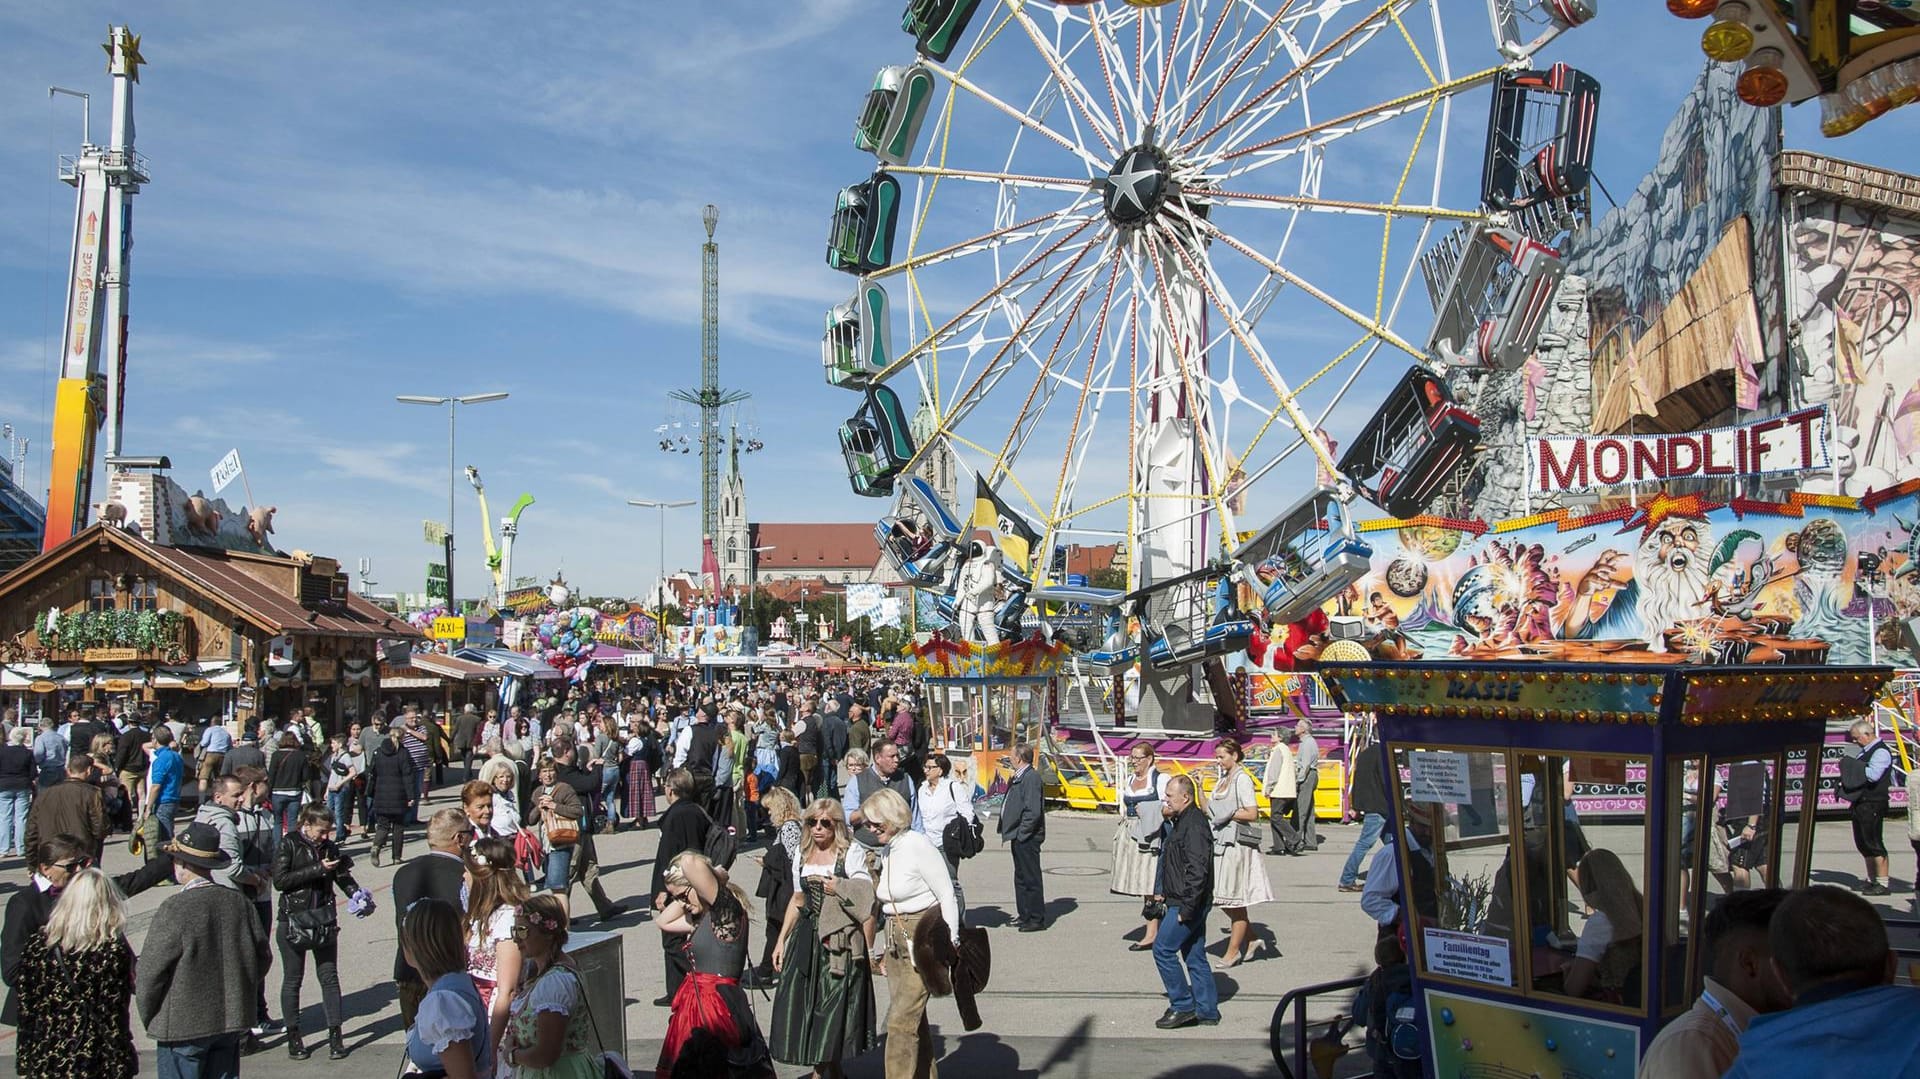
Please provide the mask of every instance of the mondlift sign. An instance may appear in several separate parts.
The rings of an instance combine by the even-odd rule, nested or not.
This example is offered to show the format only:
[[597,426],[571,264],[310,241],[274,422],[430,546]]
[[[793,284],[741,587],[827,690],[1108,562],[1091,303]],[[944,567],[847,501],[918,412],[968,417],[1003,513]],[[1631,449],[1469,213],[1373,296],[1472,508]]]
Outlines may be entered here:
[[1822,405],[1737,426],[1697,432],[1640,436],[1589,436],[1536,439],[1529,455],[1531,487],[1535,493],[1547,494],[1634,484],[1655,484],[1677,478],[1743,476],[1813,471],[1830,467],[1826,408]]

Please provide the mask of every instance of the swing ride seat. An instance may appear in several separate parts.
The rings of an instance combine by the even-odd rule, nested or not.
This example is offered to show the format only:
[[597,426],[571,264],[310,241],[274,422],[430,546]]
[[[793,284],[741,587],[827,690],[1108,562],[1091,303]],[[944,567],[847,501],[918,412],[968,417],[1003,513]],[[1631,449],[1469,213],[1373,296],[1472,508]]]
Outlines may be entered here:
[[1237,609],[1219,608],[1216,599],[1219,583],[1225,575],[1220,568],[1210,566],[1140,588],[1122,598],[1140,616],[1147,660],[1158,669],[1172,669],[1213,656],[1222,656],[1245,650],[1256,628],[1253,619]]
[[827,383],[842,387],[860,387],[886,367],[891,355],[891,325],[889,296],[877,282],[862,279],[853,297],[829,310],[821,346],[823,366]]
[[1504,295],[1496,311],[1481,323],[1476,338],[1476,354],[1481,366],[1508,371],[1522,366],[1535,349],[1566,267],[1558,251],[1526,237],[1504,234],[1504,229],[1489,236],[1495,244],[1511,244],[1508,260],[1509,271],[1504,276]]
[[856,148],[873,153],[882,164],[898,165],[908,163],[934,93],[934,77],[925,64],[917,63],[884,67],[879,70],[856,125],[853,140]]
[[902,16],[902,30],[914,37],[917,52],[942,63],[948,59],[980,4],[980,0],[909,0]]
[[859,275],[887,268],[891,263],[900,205],[899,182],[881,169],[866,180],[841,189],[832,221],[826,258],[831,268]]
[[[1590,21],[1597,14],[1597,0],[1487,0],[1498,52],[1512,60],[1526,60],[1565,31]],[[1533,27],[1540,27],[1539,32],[1529,40],[1524,36]]]
[[1094,667],[1109,668],[1131,666],[1139,657],[1138,642],[1125,634],[1125,619],[1120,610],[1127,594],[1120,590],[1070,585],[1046,585],[1034,589],[1027,597],[1030,606],[1034,608],[1050,605],[1088,608],[1096,622],[1093,627],[1076,635],[1067,634],[1051,619],[1043,615],[1036,620],[1048,624],[1057,639],[1068,644],[1081,660]]
[[1592,172],[1600,85],[1593,77],[1561,62],[1543,70],[1504,70],[1495,78],[1483,171],[1483,200],[1489,207],[1511,210],[1546,201],[1584,203]]
[[1241,578],[1260,598],[1272,622],[1283,625],[1296,622],[1343,593],[1370,570],[1373,549],[1353,532],[1350,518],[1336,490],[1321,485],[1252,536],[1231,554]]
[[1478,446],[1480,434],[1480,420],[1456,404],[1447,382],[1430,369],[1416,364],[1401,378],[1340,461],[1340,470],[1368,497],[1394,517],[1404,519],[1420,515],[1461,460]]
[[[1464,349],[1488,311],[1492,309],[1496,276],[1508,258],[1505,248],[1491,239],[1496,227],[1481,222],[1460,225],[1419,257],[1435,315],[1427,344],[1428,352],[1449,357]],[[1509,246],[1520,237],[1509,234]]]
[[885,384],[866,387],[864,404],[839,430],[839,440],[855,494],[871,497],[883,497],[893,492],[894,480],[912,458],[914,448],[909,426],[896,393]]

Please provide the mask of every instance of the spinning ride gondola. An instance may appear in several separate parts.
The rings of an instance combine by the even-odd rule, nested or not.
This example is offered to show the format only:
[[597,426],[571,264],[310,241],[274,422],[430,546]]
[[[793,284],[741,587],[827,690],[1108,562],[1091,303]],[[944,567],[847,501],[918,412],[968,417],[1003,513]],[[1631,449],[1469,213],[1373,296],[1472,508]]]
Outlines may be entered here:
[[891,314],[889,300],[884,287],[862,279],[853,298],[829,310],[822,340],[822,361],[827,383],[837,386],[859,388],[885,367],[891,355]]
[[1478,447],[1480,420],[1455,403],[1448,382],[1429,369],[1415,365],[1401,379],[1340,461],[1340,468],[1369,498],[1397,517],[1408,518],[1418,515],[1466,455]]
[[870,497],[883,497],[892,493],[895,480],[913,456],[914,447],[910,429],[897,395],[889,386],[874,385],[866,388],[864,405],[839,430],[839,439],[854,493]]
[[1312,491],[1238,547],[1232,554],[1242,579],[1263,604],[1271,621],[1282,624],[1293,623],[1341,595],[1369,570],[1372,548],[1355,534],[1347,510],[1336,489],[1323,486]]
[[910,476],[899,488],[895,512],[879,519],[875,526],[875,538],[882,550],[905,579],[920,587],[936,587],[946,583],[950,559],[965,528],[942,501],[929,482],[919,476]]

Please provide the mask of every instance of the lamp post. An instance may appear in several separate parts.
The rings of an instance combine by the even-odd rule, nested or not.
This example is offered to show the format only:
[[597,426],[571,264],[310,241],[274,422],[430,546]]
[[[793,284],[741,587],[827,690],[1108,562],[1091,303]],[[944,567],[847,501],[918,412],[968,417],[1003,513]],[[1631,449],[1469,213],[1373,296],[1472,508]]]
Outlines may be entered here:
[[664,548],[664,523],[665,513],[668,509],[683,508],[694,504],[694,500],[678,500],[668,501],[644,499],[628,499],[628,505],[644,508],[653,508],[659,511],[659,574],[656,589],[656,613],[664,607],[665,589]]
[[746,626],[749,633],[746,643],[745,653],[749,655],[757,655],[758,628],[754,594],[757,577],[757,563],[759,554],[776,550],[778,545],[767,545],[749,548],[747,621]]
[[455,427],[457,407],[502,400],[510,397],[508,392],[490,392],[477,394],[446,396],[398,395],[395,401],[402,403],[437,407],[445,405],[448,411],[449,510],[444,546],[448,608],[450,613],[458,613],[456,597],[454,557],[455,547],[454,533],[456,477],[455,456]]
[[806,608],[806,602],[809,594],[807,588],[803,587],[800,590],[801,599],[800,610],[796,620],[798,628],[798,643],[796,651],[805,652],[805,641],[804,637],[809,617]]

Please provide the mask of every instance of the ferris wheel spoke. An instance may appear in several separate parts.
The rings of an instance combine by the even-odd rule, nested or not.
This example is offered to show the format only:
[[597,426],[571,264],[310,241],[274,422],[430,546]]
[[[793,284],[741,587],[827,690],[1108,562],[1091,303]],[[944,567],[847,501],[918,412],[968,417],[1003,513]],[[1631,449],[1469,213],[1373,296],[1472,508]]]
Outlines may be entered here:
[[[1262,39],[1275,29],[1297,0],[1284,0],[1261,29],[1242,45],[1222,68],[1218,76],[1207,80],[1211,85],[1204,99],[1186,115],[1185,119],[1170,138],[1175,141],[1185,136],[1195,122],[1206,113],[1218,96],[1230,84],[1246,61],[1257,49]],[[1190,85],[1201,85],[1197,58],[1193,71],[1190,75]],[[1232,8],[1231,4],[1222,6],[1221,18],[1223,22]],[[1220,27],[1216,24],[1214,37]],[[1213,44],[1210,36],[1207,45]],[[1204,141],[1203,137],[1194,142]]]
[[1068,476],[1076,447],[1080,441],[1081,424],[1086,415],[1090,398],[1097,413],[1101,396],[1093,392],[1094,373],[1105,342],[1106,326],[1112,310],[1123,261],[1117,257],[1112,260],[1106,293],[1096,317],[1082,381],[1083,388],[1076,405],[1065,443],[1066,451],[1063,455],[1049,514],[1050,524],[1058,515],[1068,487]]
[[1056,229],[1047,229],[1029,235],[1025,231],[1050,222],[1057,222],[1061,228],[1072,223],[1084,227],[1098,220],[1097,214],[1082,212],[1087,199],[1083,197],[1063,208],[1020,221],[901,261],[868,274],[870,278],[879,279],[920,269],[924,267],[1030,238],[1042,241]]
[[[1023,9],[1018,7],[1011,9],[1013,17],[1020,23],[1053,76],[1062,93],[1095,133],[1110,156],[1117,156],[1120,150],[1116,140],[1123,137],[1119,132],[1119,113],[1107,118],[1090,100],[1093,94],[1067,69],[1067,55],[1081,47],[1077,43],[1073,49],[1061,49],[1051,42]],[[1090,26],[1084,41],[1094,35]]]
[[[1205,159],[1207,167],[1251,157],[1252,163],[1225,171],[1217,177],[1217,182],[1227,182],[1292,155],[1322,146],[1336,139],[1346,137],[1427,107],[1440,100],[1490,81],[1501,69],[1492,68],[1378,103],[1246,146],[1223,150]],[[1310,139],[1306,145],[1275,152],[1275,149]]]
[[1120,141],[1127,142],[1133,137],[1127,132],[1125,122],[1128,113],[1121,101],[1118,91],[1109,51],[1110,40],[1101,30],[1101,12],[1105,9],[1097,6],[1089,10],[1088,19],[1093,41],[1093,51],[1101,71],[1103,82],[1113,109],[1114,120]]
[[1178,7],[1171,33],[1162,41],[1160,73],[1155,83],[1154,101],[1148,119],[1148,125],[1157,129],[1165,101],[1166,84],[1171,79],[1189,5],[1182,3]]
[[1052,255],[1065,247],[1094,224],[1095,218],[1088,217],[1079,221],[1075,227],[1038,254],[1031,256],[1007,278],[997,282],[982,295],[964,307],[943,325],[909,348],[879,372],[870,377],[872,381],[884,381],[924,354],[939,347],[940,342],[984,307],[1003,295],[1011,282],[1017,281],[1042,264]]
[[936,62],[923,58],[920,62],[928,69],[945,78],[955,87],[966,92],[1008,116],[1023,126],[1047,138],[1082,160],[1099,173],[1104,173],[1108,166],[1080,144],[1023,111],[1004,101],[965,76]]
[[[1074,269],[1096,248],[1110,242],[1110,236],[1097,235],[1078,247],[1072,259],[1050,284],[1038,303],[1023,316],[1006,341],[974,379],[950,404],[944,415],[936,417],[940,431],[950,431],[978,405],[987,391],[1017,364],[1017,356],[1010,360],[1009,356],[1031,329],[1033,322],[1074,276]],[[903,469],[909,471],[918,464],[926,451],[923,445]]]
[[1091,181],[1084,178],[1051,177],[982,170],[963,169],[934,166],[897,165],[889,167],[888,171],[897,174],[930,176],[975,182],[1003,184],[1010,186],[1072,192],[1084,195],[1089,189]]
[[1184,219],[1192,226],[1239,252],[1270,273],[1282,278],[1357,325],[1424,363],[1425,352],[1409,343],[1380,322],[1345,304],[1288,268],[1264,255],[1206,220],[1188,214]]
[[1243,115],[1295,81],[1300,75],[1311,69],[1323,58],[1341,48],[1344,43],[1357,36],[1370,33],[1369,28],[1383,26],[1388,15],[1403,6],[1410,6],[1420,0],[1386,0],[1381,6],[1362,20],[1345,29],[1303,61],[1296,62],[1294,67],[1269,86],[1229,111],[1211,127],[1187,143],[1182,149],[1186,151],[1209,142],[1217,133],[1233,124]]
[[1212,189],[1189,189],[1190,193],[1209,202],[1263,209],[1289,211],[1302,208],[1307,211],[1394,217],[1402,216],[1452,221],[1476,221],[1484,218],[1484,213],[1432,206],[1345,200],[1320,197],[1220,191]]
[[[1048,386],[1044,396],[1040,392],[1046,384],[1080,310],[1098,276],[1096,272],[1078,292],[1045,359],[1037,364],[1035,377],[1002,445],[998,458],[1000,470],[1010,469],[1014,458],[1016,440],[1024,447],[1024,443],[1043,416],[1057,389],[1058,383]],[[1095,346],[1088,350],[1090,358],[1097,353],[1097,336],[1113,297],[1121,262],[1114,257],[1106,260],[1111,263],[1106,292],[1094,328],[1084,331],[1069,354],[1076,353],[1086,343],[1088,333],[1094,334]],[[1044,398],[1038,411],[1033,407],[1037,396]]]

